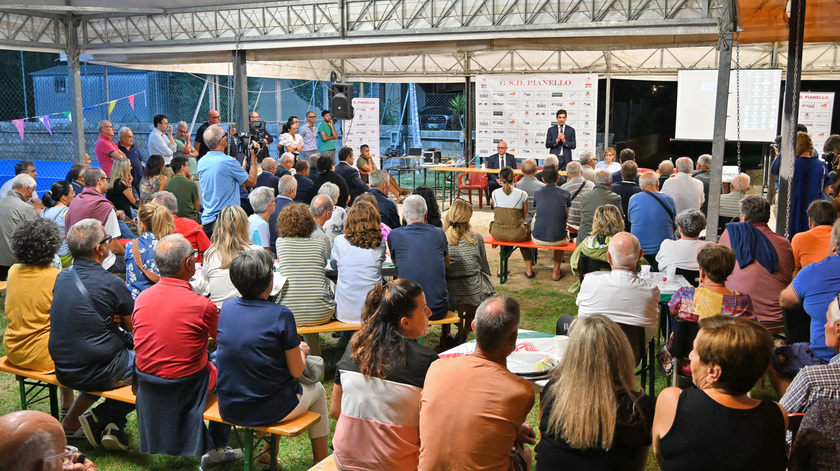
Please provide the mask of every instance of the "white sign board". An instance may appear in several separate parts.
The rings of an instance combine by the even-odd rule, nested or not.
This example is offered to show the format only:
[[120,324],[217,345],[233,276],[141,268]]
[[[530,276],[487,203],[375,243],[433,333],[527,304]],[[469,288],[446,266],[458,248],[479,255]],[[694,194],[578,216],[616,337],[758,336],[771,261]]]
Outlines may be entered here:
[[380,155],[379,102],[379,98],[353,98],[352,103],[354,111],[354,118],[351,120],[343,120],[343,144],[354,149],[354,154],[357,159],[360,154],[360,145],[367,144],[370,148],[370,153],[377,168],[381,168]]
[[581,153],[587,151],[595,152],[597,126],[598,74],[541,74],[537,75],[478,75],[475,80],[476,114],[476,154],[483,158],[496,153],[496,144],[503,140],[508,144],[508,152],[519,158],[530,158],[543,159],[550,154],[545,144],[548,127],[556,124],[556,112],[560,109],[567,110],[567,124],[576,130],[576,148],[572,153],[574,159]]
[[[740,100],[740,140],[748,142],[771,142],[777,135],[779,112],[781,77],[781,70],[774,69],[764,70],[755,70],[744,69],[731,71],[725,139],[730,140],[738,139],[738,104]],[[678,139],[711,140],[713,136],[718,70],[679,70],[678,77],[677,110],[675,136]]]
[[798,123],[806,126],[814,144],[814,148],[820,155],[823,153],[824,143],[831,134],[831,130],[833,107],[835,92],[800,92]]

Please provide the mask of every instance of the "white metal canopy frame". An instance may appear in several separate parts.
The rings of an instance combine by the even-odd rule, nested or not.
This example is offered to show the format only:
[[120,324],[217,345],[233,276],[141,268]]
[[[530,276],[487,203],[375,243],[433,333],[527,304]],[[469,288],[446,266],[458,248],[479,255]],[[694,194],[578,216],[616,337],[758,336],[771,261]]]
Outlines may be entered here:
[[[66,53],[73,44],[83,60],[134,68],[225,75],[230,73],[230,50],[247,50],[248,76],[324,80],[336,71],[343,80],[390,82],[462,82],[464,77],[485,74],[582,72],[608,74],[616,78],[674,80],[679,69],[711,69],[719,67],[718,39],[724,0],[326,0],[228,4],[218,0],[145,1],[142,8],[126,0],[35,0],[29,4],[0,4],[0,48]],[[827,78],[838,68],[838,43],[808,43],[803,52],[802,74],[807,78]],[[786,43],[767,42],[741,46],[743,68],[777,68],[785,66]]]

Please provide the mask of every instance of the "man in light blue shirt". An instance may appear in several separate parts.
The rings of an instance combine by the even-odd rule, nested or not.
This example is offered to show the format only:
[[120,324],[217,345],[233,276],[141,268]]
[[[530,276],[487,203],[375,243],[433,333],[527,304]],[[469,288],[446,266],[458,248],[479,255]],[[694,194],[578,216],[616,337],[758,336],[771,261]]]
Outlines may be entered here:
[[201,188],[204,211],[201,218],[203,228],[208,237],[212,239],[212,235],[217,216],[224,207],[234,205],[240,205],[239,189],[240,185],[255,186],[257,177],[257,156],[251,148],[251,159],[250,172],[246,173],[236,159],[224,153],[227,145],[227,133],[218,125],[212,125],[203,133],[204,143],[210,150],[198,163],[198,175]]
[[668,195],[658,192],[658,178],[654,172],[645,172],[639,179],[642,191],[631,196],[628,203],[628,218],[631,223],[631,231],[638,239],[645,253],[645,257],[651,265],[656,266],[656,255],[664,239],[674,239],[675,219],[677,213],[675,201]]
[[306,123],[300,126],[298,132],[303,138],[303,150],[304,158],[308,159],[314,154],[318,152],[317,146],[318,130],[318,126],[316,126],[317,115],[313,111],[309,111],[306,116]]
[[[164,115],[156,115],[153,119],[154,128],[150,134],[148,142],[149,152],[150,155],[162,155],[165,165],[169,165],[177,147],[173,135],[173,127],[169,125],[168,118]],[[172,174],[167,176],[171,178]]]

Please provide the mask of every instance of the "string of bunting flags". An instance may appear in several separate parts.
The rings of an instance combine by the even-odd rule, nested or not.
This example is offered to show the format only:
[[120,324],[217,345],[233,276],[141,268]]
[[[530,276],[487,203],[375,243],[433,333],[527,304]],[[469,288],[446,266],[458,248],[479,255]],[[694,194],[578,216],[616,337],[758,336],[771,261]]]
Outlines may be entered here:
[[[13,120],[12,121],[20,136],[21,140],[24,140],[24,123],[28,120],[36,118],[42,123],[48,132],[52,135],[50,116],[63,115],[72,122],[72,115],[71,111],[63,111],[40,116],[36,116]],[[133,111],[135,107],[135,100],[138,95],[142,95],[145,97],[146,90],[143,91],[124,97],[101,103],[83,107],[84,111],[90,111],[97,107],[101,106],[108,105],[108,115],[110,115],[119,101],[127,99]]]

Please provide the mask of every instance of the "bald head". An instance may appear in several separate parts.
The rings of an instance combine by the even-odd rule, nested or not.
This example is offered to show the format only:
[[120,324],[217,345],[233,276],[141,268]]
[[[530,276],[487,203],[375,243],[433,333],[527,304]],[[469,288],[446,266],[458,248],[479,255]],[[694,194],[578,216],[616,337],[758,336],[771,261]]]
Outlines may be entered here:
[[749,191],[751,182],[751,178],[747,173],[741,173],[732,180],[731,185],[733,191],[737,191],[743,194],[745,194]]
[[521,168],[522,171],[525,176],[535,176],[537,169],[537,164],[535,160],[529,158],[522,163]]
[[674,169],[674,164],[669,160],[664,160],[659,164],[658,168],[661,176],[665,177],[669,176],[673,173]]
[[516,300],[508,296],[499,294],[488,298],[480,304],[476,311],[474,329],[478,348],[485,353],[499,353],[505,357],[512,351],[505,351],[510,348],[509,341],[513,338],[513,345],[515,349],[515,339],[520,320],[520,306]]
[[266,171],[271,173],[275,173],[277,169],[277,163],[275,159],[269,157],[264,159],[262,163],[260,164],[263,171]]
[[44,458],[65,452],[66,441],[61,424],[54,417],[39,411],[24,410],[11,413],[0,417],[0,469],[8,471],[53,470],[62,470],[62,464],[60,460],[52,460],[45,464]]
[[622,269],[634,271],[636,270],[637,263],[642,256],[642,252],[639,241],[633,234],[626,232],[620,232],[612,237],[609,243],[608,254],[608,258],[612,269]]

